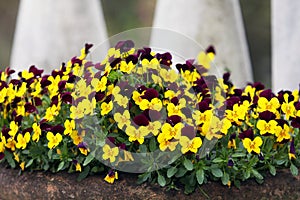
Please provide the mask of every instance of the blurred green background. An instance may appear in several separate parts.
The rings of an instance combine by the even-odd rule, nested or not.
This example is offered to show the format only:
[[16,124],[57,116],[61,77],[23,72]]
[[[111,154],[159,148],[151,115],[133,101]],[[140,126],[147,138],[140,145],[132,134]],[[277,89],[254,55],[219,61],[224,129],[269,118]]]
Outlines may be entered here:
[[[270,20],[270,0],[260,1],[262,0],[240,0],[249,48],[255,81],[263,82],[267,87],[271,87],[271,47]],[[116,0],[101,0],[108,33],[108,37],[126,30],[134,28],[151,26],[156,2],[155,0],[128,0],[124,1]],[[2,0],[0,3],[0,11],[1,15],[0,20],[0,70],[8,66],[11,50],[18,8],[20,0]]]

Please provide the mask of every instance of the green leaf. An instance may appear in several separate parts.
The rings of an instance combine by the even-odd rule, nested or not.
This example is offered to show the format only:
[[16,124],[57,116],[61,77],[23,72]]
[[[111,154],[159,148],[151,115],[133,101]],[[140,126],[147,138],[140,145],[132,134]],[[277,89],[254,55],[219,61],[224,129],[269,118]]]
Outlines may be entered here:
[[276,174],[276,168],[272,165],[269,166],[269,171],[271,175],[275,176]]
[[252,174],[256,177],[254,178],[261,179],[262,181],[263,177],[257,170],[253,169],[252,170]]
[[164,177],[162,175],[158,174],[158,179],[157,179],[160,186],[163,187],[166,185],[166,181]]
[[11,167],[11,168],[15,168],[16,167],[15,160],[14,161],[13,157],[12,153],[11,153],[7,151],[5,151],[5,157],[8,163]]
[[197,170],[196,174],[196,178],[199,185],[203,184],[204,180],[204,170],[202,169],[198,169],[200,170]]
[[141,153],[147,153],[147,146],[143,144],[139,146],[139,149]]
[[88,176],[90,170],[90,166],[86,166],[88,167],[85,167],[83,171],[81,172],[77,178],[77,181],[81,181],[82,180]]
[[60,163],[57,169],[57,172],[61,170],[62,170],[62,169],[64,166],[65,162],[63,161],[61,162]]
[[222,184],[225,185],[227,185],[230,179],[229,174],[225,173],[224,174],[221,179],[222,180]]
[[170,178],[175,175],[178,170],[178,168],[174,167],[172,167],[168,169],[167,173],[167,177]]
[[151,173],[147,172],[149,173],[146,173],[138,175],[138,177],[137,184],[141,184],[145,182],[145,181],[151,177]]
[[192,160],[185,159],[183,165],[184,163],[185,168],[189,171],[193,170],[194,167],[192,162],[190,161]]
[[212,174],[216,177],[219,178],[223,176],[223,173],[221,169],[217,168],[212,168],[214,169],[211,169]]
[[235,153],[230,156],[233,158],[245,157],[247,155],[244,153]]
[[50,161],[52,158],[53,150],[51,148],[48,152],[48,157]]
[[180,169],[179,167],[179,169],[175,175],[175,177],[179,178],[180,177],[184,176],[186,174],[187,170],[186,169],[181,167]]
[[297,176],[298,174],[298,168],[292,163],[291,162],[290,169],[290,170],[293,176]]
[[83,166],[85,166],[89,164],[94,158],[95,156],[94,157],[94,152],[93,152],[89,154],[88,155],[85,160],[83,164]]
[[156,138],[154,137],[153,136],[150,140],[149,144],[149,148],[150,152],[154,152],[156,149]]
[[216,158],[211,162],[216,163],[220,163],[224,161],[222,158]]
[[26,163],[25,168],[27,168],[32,165],[32,164],[34,160],[35,159],[31,159]]

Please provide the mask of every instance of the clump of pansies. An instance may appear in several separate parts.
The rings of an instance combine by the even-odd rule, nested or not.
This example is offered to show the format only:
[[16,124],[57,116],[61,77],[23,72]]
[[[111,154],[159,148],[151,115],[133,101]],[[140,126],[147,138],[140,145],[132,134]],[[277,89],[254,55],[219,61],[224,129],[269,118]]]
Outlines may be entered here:
[[75,57],[47,76],[41,70],[32,65],[28,70],[20,72],[17,79],[12,78],[13,70],[9,68],[0,72],[0,162],[13,168],[24,170],[41,170],[79,172],[79,180],[90,174],[97,174],[101,172],[108,172],[102,177],[111,184],[118,178],[118,171],[134,172],[140,173],[138,182],[157,182],[161,186],[176,188],[183,185],[186,193],[191,193],[198,186],[210,180],[221,181],[225,186],[233,184],[238,187],[241,181],[254,177],[260,184],[267,173],[275,175],[278,168],[290,168],[292,174],[297,176],[299,163],[299,145],[300,111],[299,90],[289,91],[281,91],[276,94],[259,83],[249,83],[245,88],[236,88],[229,79],[229,73],[225,73],[221,79],[208,73],[215,54],[214,47],[209,47],[198,55],[197,59],[189,60],[180,64],[173,64],[171,53],[155,53],[149,48],[135,49],[133,41],[122,41],[108,51],[106,58],[97,64],[88,60],[87,56],[92,45],[86,44],[79,57]]

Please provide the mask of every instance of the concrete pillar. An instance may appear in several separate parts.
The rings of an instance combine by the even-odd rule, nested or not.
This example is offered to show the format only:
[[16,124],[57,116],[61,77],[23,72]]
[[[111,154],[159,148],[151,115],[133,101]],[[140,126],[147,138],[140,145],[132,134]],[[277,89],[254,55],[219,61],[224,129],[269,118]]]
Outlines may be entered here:
[[282,89],[287,89],[291,90],[298,89],[300,81],[300,58],[299,54],[300,50],[300,11],[300,1],[290,0],[283,1],[279,0],[272,0],[272,66],[272,83],[274,91],[278,91]]
[[98,44],[107,38],[106,28],[102,10],[99,0],[21,0],[20,4],[11,58],[10,66],[18,71],[26,69],[33,64],[40,68],[44,68],[46,73],[55,68],[59,68],[62,62],[66,62],[74,56],[80,55],[80,51],[84,46],[85,43],[89,43]]
[[[252,81],[252,72],[248,50],[240,7],[238,0],[158,0],[157,2],[153,26],[173,30],[183,34],[199,43],[204,48],[205,48],[212,44],[215,48],[217,53],[215,62],[220,72],[223,72],[224,67],[230,69],[232,73],[232,79],[235,84],[239,86],[244,86],[248,81]],[[189,56],[188,58],[195,58],[200,50],[199,47],[197,48],[186,46],[182,41],[173,41],[170,45],[172,49],[184,48],[185,54]],[[159,34],[155,34],[155,30],[151,39],[151,46],[159,46],[166,40]]]

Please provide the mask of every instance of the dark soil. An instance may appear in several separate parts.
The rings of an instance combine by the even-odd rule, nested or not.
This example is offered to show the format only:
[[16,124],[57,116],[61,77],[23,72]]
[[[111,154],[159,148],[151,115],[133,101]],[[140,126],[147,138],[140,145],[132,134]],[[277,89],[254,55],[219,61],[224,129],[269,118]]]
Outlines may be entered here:
[[190,195],[185,195],[183,190],[175,191],[176,190],[169,191],[156,185],[143,184],[139,185],[136,184],[137,176],[135,175],[121,173],[119,179],[113,185],[106,183],[103,179],[104,176],[91,176],[79,182],[78,183],[76,174],[69,174],[64,172],[56,174],[41,172],[34,172],[32,173],[26,172],[19,176],[19,171],[5,168],[0,165],[0,200],[7,200],[30,199],[85,199],[83,200],[93,199],[160,199],[240,199],[300,199],[300,176],[294,178],[288,170],[283,170],[277,173],[276,177],[267,177],[264,183],[260,185],[252,180],[244,182],[239,189],[233,186],[230,188],[218,182],[210,182],[196,189],[194,193]]

